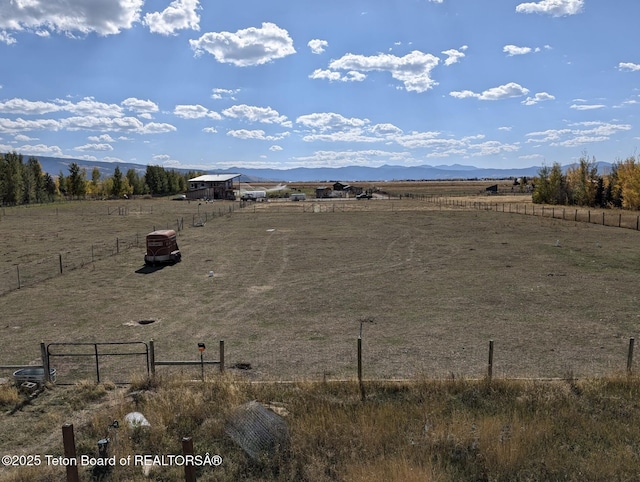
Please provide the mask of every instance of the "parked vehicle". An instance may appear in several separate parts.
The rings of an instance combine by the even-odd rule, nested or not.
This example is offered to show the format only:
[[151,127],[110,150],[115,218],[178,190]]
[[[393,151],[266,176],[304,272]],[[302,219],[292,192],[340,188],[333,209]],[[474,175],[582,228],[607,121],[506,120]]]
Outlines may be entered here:
[[292,193],[291,195],[290,193],[289,199],[292,201],[301,201],[306,200],[306,194],[304,193]]
[[267,194],[266,191],[244,191],[241,196],[241,200],[246,201],[250,200],[255,201],[266,201]]
[[177,240],[177,233],[173,230],[157,230],[150,233],[146,236],[146,253],[144,259],[146,265],[153,265],[163,263],[178,263],[181,259],[181,253],[178,247]]

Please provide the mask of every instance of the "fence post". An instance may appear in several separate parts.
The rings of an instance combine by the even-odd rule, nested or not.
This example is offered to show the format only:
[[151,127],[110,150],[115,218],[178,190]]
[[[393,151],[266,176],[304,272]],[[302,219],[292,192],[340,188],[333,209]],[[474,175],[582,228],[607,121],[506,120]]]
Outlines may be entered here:
[[96,366],[96,370],[97,382],[99,385],[100,381],[99,362],[98,348],[98,344],[96,343],[94,343],[94,347]]
[[360,335],[357,340],[357,370],[358,380],[361,397],[361,401],[365,401],[365,394],[362,376],[362,339]]
[[65,423],[62,427],[64,455],[69,462],[66,467],[66,478],[67,482],[79,482],[78,466],[77,465],[75,441],[74,435],[73,424]]
[[224,355],[225,355],[224,350],[224,340],[220,340],[219,345],[219,358],[220,364],[219,369],[220,367],[220,373],[224,373],[224,362],[225,364]]
[[21,289],[21,285],[20,274],[19,265],[16,265],[17,273],[18,289]]
[[[196,482],[196,474],[195,465],[192,463],[185,463],[184,468],[185,482]],[[193,442],[191,437],[182,437],[182,453],[185,459],[187,455],[193,456]]]
[[628,355],[627,358],[627,373],[631,373],[632,369],[633,356],[634,344],[635,340],[632,336],[629,341]]
[[489,355],[488,364],[487,377],[490,382],[492,380],[493,364],[494,341],[490,340],[489,343]]
[[63,272],[62,254],[60,252],[59,257],[59,273],[62,274]]
[[116,254],[119,254],[119,238],[116,238]]
[[152,338],[149,343],[149,357],[150,369],[152,378],[155,378],[155,356],[154,341]]
[[604,227],[605,223],[605,214],[603,211],[602,216],[602,224]]
[[45,343],[41,341],[40,345],[42,364],[44,372],[44,381],[46,382],[50,382],[51,380],[50,373],[49,360]]

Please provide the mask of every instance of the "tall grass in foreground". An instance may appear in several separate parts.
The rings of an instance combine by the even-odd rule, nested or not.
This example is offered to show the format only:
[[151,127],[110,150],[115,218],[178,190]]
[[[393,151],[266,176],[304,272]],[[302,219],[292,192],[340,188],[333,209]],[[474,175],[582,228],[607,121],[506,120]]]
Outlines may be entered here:
[[[192,436],[196,454],[221,454],[223,465],[198,469],[198,481],[479,481],[559,481],[640,480],[640,378],[614,375],[610,377],[567,382],[438,380],[417,380],[411,383],[370,382],[365,385],[366,398],[363,403],[357,383],[252,384],[228,378],[215,378],[199,384],[166,379],[152,384],[142,382],[123,393],[110,386],[89,391],[86,385],[77,388],[83,396],[69,392],[69,403],[77,405],[86,400],[85,410],[101,394],[111,393],[110,401],[95,408],[87,424],[75,428],[78,453],[96,454],[96,441],[108,435],[112,439],[110,455],[150,454],[154,455],[181,454],[181,437]],[[291,438],[290,450],[274,459],[255,463],[224,434],[225,420],[234,407],[251,400],[276,403],[285,410]],[[63,480],[63,472],[44,467],[26,470],[1,479],[6,481]],[[106,479],[116,481],[147,480],[138,466],[115,467]],[[151,480],[176,481],[185,480],[182,467],[154,467],[149,474]],[[152,426],[131,428],[122,423],[125,414],[135,409],[143,413]],[[61,453],[61,446],[42,447],[43,453]],[[122,421],[118,430],[108,428],[114,419]],[[81,469],[81,480],[90,480],[90,471]]]

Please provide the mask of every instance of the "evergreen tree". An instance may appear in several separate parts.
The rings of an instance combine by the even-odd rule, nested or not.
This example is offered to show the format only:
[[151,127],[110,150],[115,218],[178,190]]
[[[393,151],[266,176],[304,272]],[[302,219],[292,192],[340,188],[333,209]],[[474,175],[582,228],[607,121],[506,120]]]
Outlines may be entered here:
[[120,197],[124,192],[123,187],[123,178],[122,173],[119,166],[115,166],[114,174],[112,178],[113,182],[112,187],[112,196]]
[[72,197],[76,197],[80,198],[85,196],[86,192],[86,184],[85,180],[86,176],[86,172],[80,168],[80,166],[74,162],[69,165],[69,175],[67,185],[68,190]]

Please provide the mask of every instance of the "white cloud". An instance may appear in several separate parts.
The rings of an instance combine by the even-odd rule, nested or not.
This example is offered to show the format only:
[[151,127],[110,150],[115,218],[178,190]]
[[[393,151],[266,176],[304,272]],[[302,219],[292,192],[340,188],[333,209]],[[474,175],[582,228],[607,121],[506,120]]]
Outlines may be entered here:
[[269,147],[269,150],[273,152],[281,151],[284,149],[281,146],[277,145],[273,145]]
[[134,98],[128,98],[121,102],[121,104],[130,111],[135,112],[139,114],[149,114],[157,112],[159,111],[158,105],[150,100],[145,100]]
[[234,95],[241,91],[239,90],[241,89],[231,89],[213,88],[211,98],[217,100],[223,99],[224,97],[228,97],[232,99],[232,100],[236,100],[235,99]]
[[203,106],[198,104],[194,105],[177,105],[175,106],[173,114],[183,119],[190,119],[211,118],[217,120],[223,119],[216,111],[211,111]]
[[11,45],[15,43],[16,43],[16,39],[9,34],[8,32],[4,31],[0,31],[0,42],[4,43],[7,45]]
[[202,131],[206,133],[216,133],[218,132],[216,128],[212,127],[207,127],[202,129]]
[[570,107],[571,109],[583,111],[581,110],[592,110],[599,109],[607,107],[606,106],[602,104],[572,104]]
[[177,30],[189,29],[198,31],[200,18],[197,12],[201,7],[198,0],[174,0],[166,9],[161,12],[146,13],[143,23],[148,26],[152,33],[158,33],[164,35],[175,35]]
[[466,56],[463,52],[467,50],[468,46],[464,45],[457,50],[455,49],[451,49],[440,52],[448,56],[447,57],[444,62],[445,66],[449,66],[458,62],[462,58]]
[[139,19],[140,12],[145,0],[21,0],[19,1],[6,1],[0,2],[0,29],[20,31],[26,30],[42,35],[50,31],[72,34],[76,33],[85,34],[93,32],[103,36],[117,34],[122,30],[131,28]]
[[319,132],[325,132],[331,130],[360,127],[364,126],[370,123],[369,119],[348,118],[336,113],[314,113],[300,116],[296,119],[296,123]]
[[508,54],[507,55],[509,56],[524,55],[529,53],[532,52],[532,48],[528,47],[520,47],[513,45],[505,45],[503,48],[503,52]]
[[227,132],[227,135],[233,137],[241,139],[264,140],[272,141],[281,140],[289,135],[288,131],[274,136],[266,134],[264,130],[257,129],[255,130],[240,129],[238,130],[231,130]]
[[19,98],[14,98],[0,103],[0,112],[3,113],[15,114],[34,115],[40,115],[59,111],[64,109],[62,105],[56,103],[40,101],[31,101]]
[[522,101],[521,103],[528,106],[530,105],[534,105],[540,102],[552,100],[556,99],[555,98],[554,96],[545,92],[539,92],[541,93],[537,93],[532,97],[527,97],[526,100]]
[[99,143],[101,144],[87,144],[80,146],[74,147],[73,150],[78,151],[112,151],[113,147],[109,144],[103,143]]
[[32,138],[26,135],[20,134],[16,135],[15,134],[14,140],[20,142],[26,142],[30,141],[39,140],[36,138]]
[[211,53],[219,63],[228,63],[241,67],[261,65],[287,56],[296,53],[292,40],[287,31],[272,23],[264,22],[260,28],[252,27],[234,32],[210,32],[205,34],[198,39],[188,41],[197,56],[204,52]]
[[312,54],[319,54],[323,53],[328,46],[328,42],[325,40],[316,39],[312,39],[307,44],[311,50]]
[[347,82],[363,81],[366,77],[366,75],[356,71],[350,71],[343,75],[340,72],[328,70],[316,69],[313,73],[309,75],[309,78],[314,79],[323,79],[332,82],[334,81]]
[[640,64],[633,63],[629,62],[620,62],[617,68],[621,71],[640,71]]
[[24,155],[40,155],[56,157],[64,157],[62,149],[58,146],[50,146],[43,144],[39,144],[35,145],[24,145],[19,147],[18,151]]
[[372,56],[357,55],[349,53],[339,59],[331,61],[328,67],[333,70],[341,70],[361,72],[378,71],[389,72],[393,78],[402,82],[406,90],[421,93],[430,89],[438,83],[430,78],[431,70],[439,64],[439,57],[415,50],[401,58],[391,54],[379,54]]
[[240,105],[235,105],[222,111],[222,114],[228,117],[244,120],[251,122],[257,122],[269,124],[278,124],[287,127],[291,127],[291,122],[287,120],[287,116],[280,115],[278,111],[269,107],[259,107],[242,104]]
[[522,3],[516,6],[516,12],[521,13],[533,13],[548,14],[557,17],[581,13],[584,5],[584,0],[544,0],[537,2],[532,2]]
[[509,98],[518,97],[528,94],[529,90],[513,82],[512,82],[486,90],[481,93],[476,93],[469,90],[450,92],[450,96],[461,99],[472,97],[481,100],[500,100]]
[[626,124],[618,124],[595,121],[572,124],[572,126],[589,127],[585,129],[571,129],[567,128],[529,133],[525,135],[529,138],[526,143],[547,143],[551,146],[569,147],[573,148],[581,146],[588,143],[608,141],[614,135],[619,132],[631,130],[633,126]]
[[100,142],[108,143],[115,142],[115,140],[108,134],[103,134],[99,136],[90,136],[89,135],[88,140],[96,143],[102,143]]

